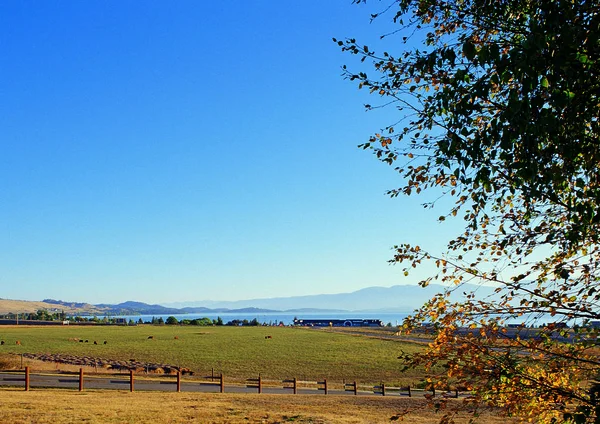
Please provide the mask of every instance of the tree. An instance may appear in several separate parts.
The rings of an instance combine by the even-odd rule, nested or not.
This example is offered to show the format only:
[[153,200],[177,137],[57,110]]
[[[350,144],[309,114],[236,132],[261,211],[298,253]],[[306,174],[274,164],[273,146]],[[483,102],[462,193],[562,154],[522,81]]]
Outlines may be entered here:
[[191,325],[204,326],[209,326],[213,325],[213,320],[207,317],[202,317],[204,318],[195,319],[191,321]]
[[179,323],[176,317],[172,316],[169,316],[166,320],[165,324],[166,323],[168,325],[177,325]]
[[[407,366],[425,366],[436,387],[461,386],[472,390],[472,405],[500,406],[505,413],[542,422],[600,422],[595,387],[589,383],[600,375],[600,362],[596,356],[598,330],[591,322],[600,319],[600,206],[600,6],[598,1],[534,0],[398,0],[381,13],[372,14],[372,19],[390,19],[398,28],[382,37],[381,44],[391,39],[400,50],[379,52],[353,39],[335,40],[343,50],[362,58],[357,72],[344,66],[344,76],[381,98],[380,104],[366,108],[395,107],[399,113],[397,122],[382,129],[361,146],[398,171],[403,185],[388,192],[392,196],[429,193],[452,200],[452,206],[441,214],[439,221],[462,218],[463,233],[447,242],[447,251],[432,252],[422,246],[399,244],[392,262],[405,264],[405,276],[416,266],[434,264],[432,275],[419,283],[424,286],[434,281],[446,284],[449,288],[429,301],[404,323],[406,331],[415,330],[425,321],[439,328],[431,345],[422,354],[401,356]],[[495,286],[496,296],[481,299],[470,290],[460,302],[449,296],[464,289],[466,283]],[[507,330],[507,321],[524,322],[521,328]],[[541,321],[548,324],[534,332],[524,329]],[[423,204],[429,209],[438,201]]]

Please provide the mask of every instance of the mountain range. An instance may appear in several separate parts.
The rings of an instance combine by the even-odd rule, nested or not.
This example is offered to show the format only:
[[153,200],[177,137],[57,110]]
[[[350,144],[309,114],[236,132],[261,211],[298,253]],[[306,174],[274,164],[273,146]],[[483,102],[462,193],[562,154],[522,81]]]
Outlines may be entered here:
[[[40,302],[33,302],[0,299],[0,313],[12,313],[35,312],[39,309],[63,311],[71,315],[162,315],[191,313],[196,314],[209,313],[247,313],[284,312],[298,313],[319,312],[378,312],[409,313],[422,305],[434,295],[445,290],[444,286],[432,284],[425,288],[414,285],[400,285],[389,287],[371,287],[347,293],[268,298],[232,301],[215,301],[211,300],[160,304],[150,304],[134,301],[128,301],[117,304],[96,304],[72,302],[50,299],[45,299]],[[453,293],[454,300],[459,300],[462,292],[477,290],[480,297],[489,296],[493,293],[493,287],[481,287],[465,285],[459,293]]]
[[[375,312],[400,312],[405,313],[410,312],[419,307],[437,293],[443,292],[446,287],[439,285],[432,284],[424,288],[416,285],[398,285],[390,287],[370,287],[347,293],[314,295],[287,297],[267,298],[233,301],[212,301],[208,300],[200,301],[167,303],[163,306],[179,308],[185,308],[196,307],[201,305],[208,308],[222,308],[235,309],[252,307],[262,309],[268,309],[282,311],[294,311],[307,308],[322,310]],[[480,296],[487,296],[492,294],[494,288],[488,287],[480,287],[466,284],[464,289],[454,294],[456,298],[460,297],[462,292],[476,290]]]

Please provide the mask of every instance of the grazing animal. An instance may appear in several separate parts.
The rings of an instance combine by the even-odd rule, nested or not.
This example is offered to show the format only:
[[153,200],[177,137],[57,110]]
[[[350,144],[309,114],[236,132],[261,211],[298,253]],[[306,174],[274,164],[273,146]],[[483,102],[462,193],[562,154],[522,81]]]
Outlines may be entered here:
[[86,343],[90,342],[86,339],[85,342]]
[[105,339],[103,343],[105,346],[107,343],[107,342]]
[[265,339],[272,339],[272,336],[270,335],[266,336],[265,335]]
[[178,336],[174,336],[174,339],[177,340],[180,338]]
[[150,335],[149,337],[148,335],[148,339],[154,339],[154,336]]
[[0,345],[4,345],[5,343],[5,342],[3,339],[1,342],[0,340]]
[[98,344],[97,341],[94,341],[93,344],[96,345]]
[[21,345],[21,344],[20,340],[17,340],[16,343],[16,345]]
[[79,339],[79,342],[83,343],[85,341],[83,339]]

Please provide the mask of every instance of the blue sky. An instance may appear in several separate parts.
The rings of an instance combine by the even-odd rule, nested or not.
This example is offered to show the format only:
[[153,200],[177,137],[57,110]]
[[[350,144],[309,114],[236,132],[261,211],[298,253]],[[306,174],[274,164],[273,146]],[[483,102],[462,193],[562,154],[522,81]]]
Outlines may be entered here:
[[369,23],[370,6],[355,6],[348,0],[320,2],[230,1],[9,1],[0,2],[0,276],[1,298],[33,300],[48,298],[96,303],[135,300],[153,303],[199,300],[231,300],[355,291],[365,287],[415,283],[419,274],[403,277],[400,267],[387,265],[395,243],[415,242],[438,250],[451,229],[434,221],[439,211],[423,211],[418,198],[388,199],[383,192],[400,184],[393,171],[356,146],[380,128],[398,119],[392,108],[366,113],[362,104],[374,101],[340,76],[342,64],[356,64],[355,58],[342,53],[330,38],[355,37],[368,43],[376,42],[382,25]]

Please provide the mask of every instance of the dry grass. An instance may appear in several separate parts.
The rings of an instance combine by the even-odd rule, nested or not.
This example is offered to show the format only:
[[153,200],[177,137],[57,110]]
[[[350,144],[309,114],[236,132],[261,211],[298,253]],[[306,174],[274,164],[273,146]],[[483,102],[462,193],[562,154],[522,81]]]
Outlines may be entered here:
[[[40,310],[46,310],[51,311],[55,310],[63,311],[67,313],[78,313],[86,311],[86,310],[79,308],[75,308],[64,305],[59,305],[38,301],[28,301],[16,300],[0,299],[0,314],[19,313],[34,313]],[[94,310],[99,311],[99,308],[94,308]]]
[[82,368],[86,374],[112,374],[114,371],[96,367],[88,366],[83,366],[42,361],[28,358],[23,358],[21,366],[21,357],[18,355],[12,355],[0,354],[0,370],[23,370],[25,366],[29,368],[32,373],[47,372],[54,373],[52,372],[78,373],[80,368]]
[[[142,393],[89,391],[83,393],[60,390],[31,391],[3,390],[0,406],[0,421],[14,423],[41,423],[63,424],[76,422],[95,423],[238,423],[242,422],[259,423],[377,423],[390,422],[391,418],[407,408],[425,408],[406,415],[403,422],[419,424],[438,422],[441,416],[425,406],[423,401],[407,399],[372,397],[343,397],[315,395],[200,394],[180,393]],[[506,419],[487,413],[478,422],[482,424],[493,424],[508,423]],[[465,412],[458,418],[457,423],[468,423],[468,416]]]

